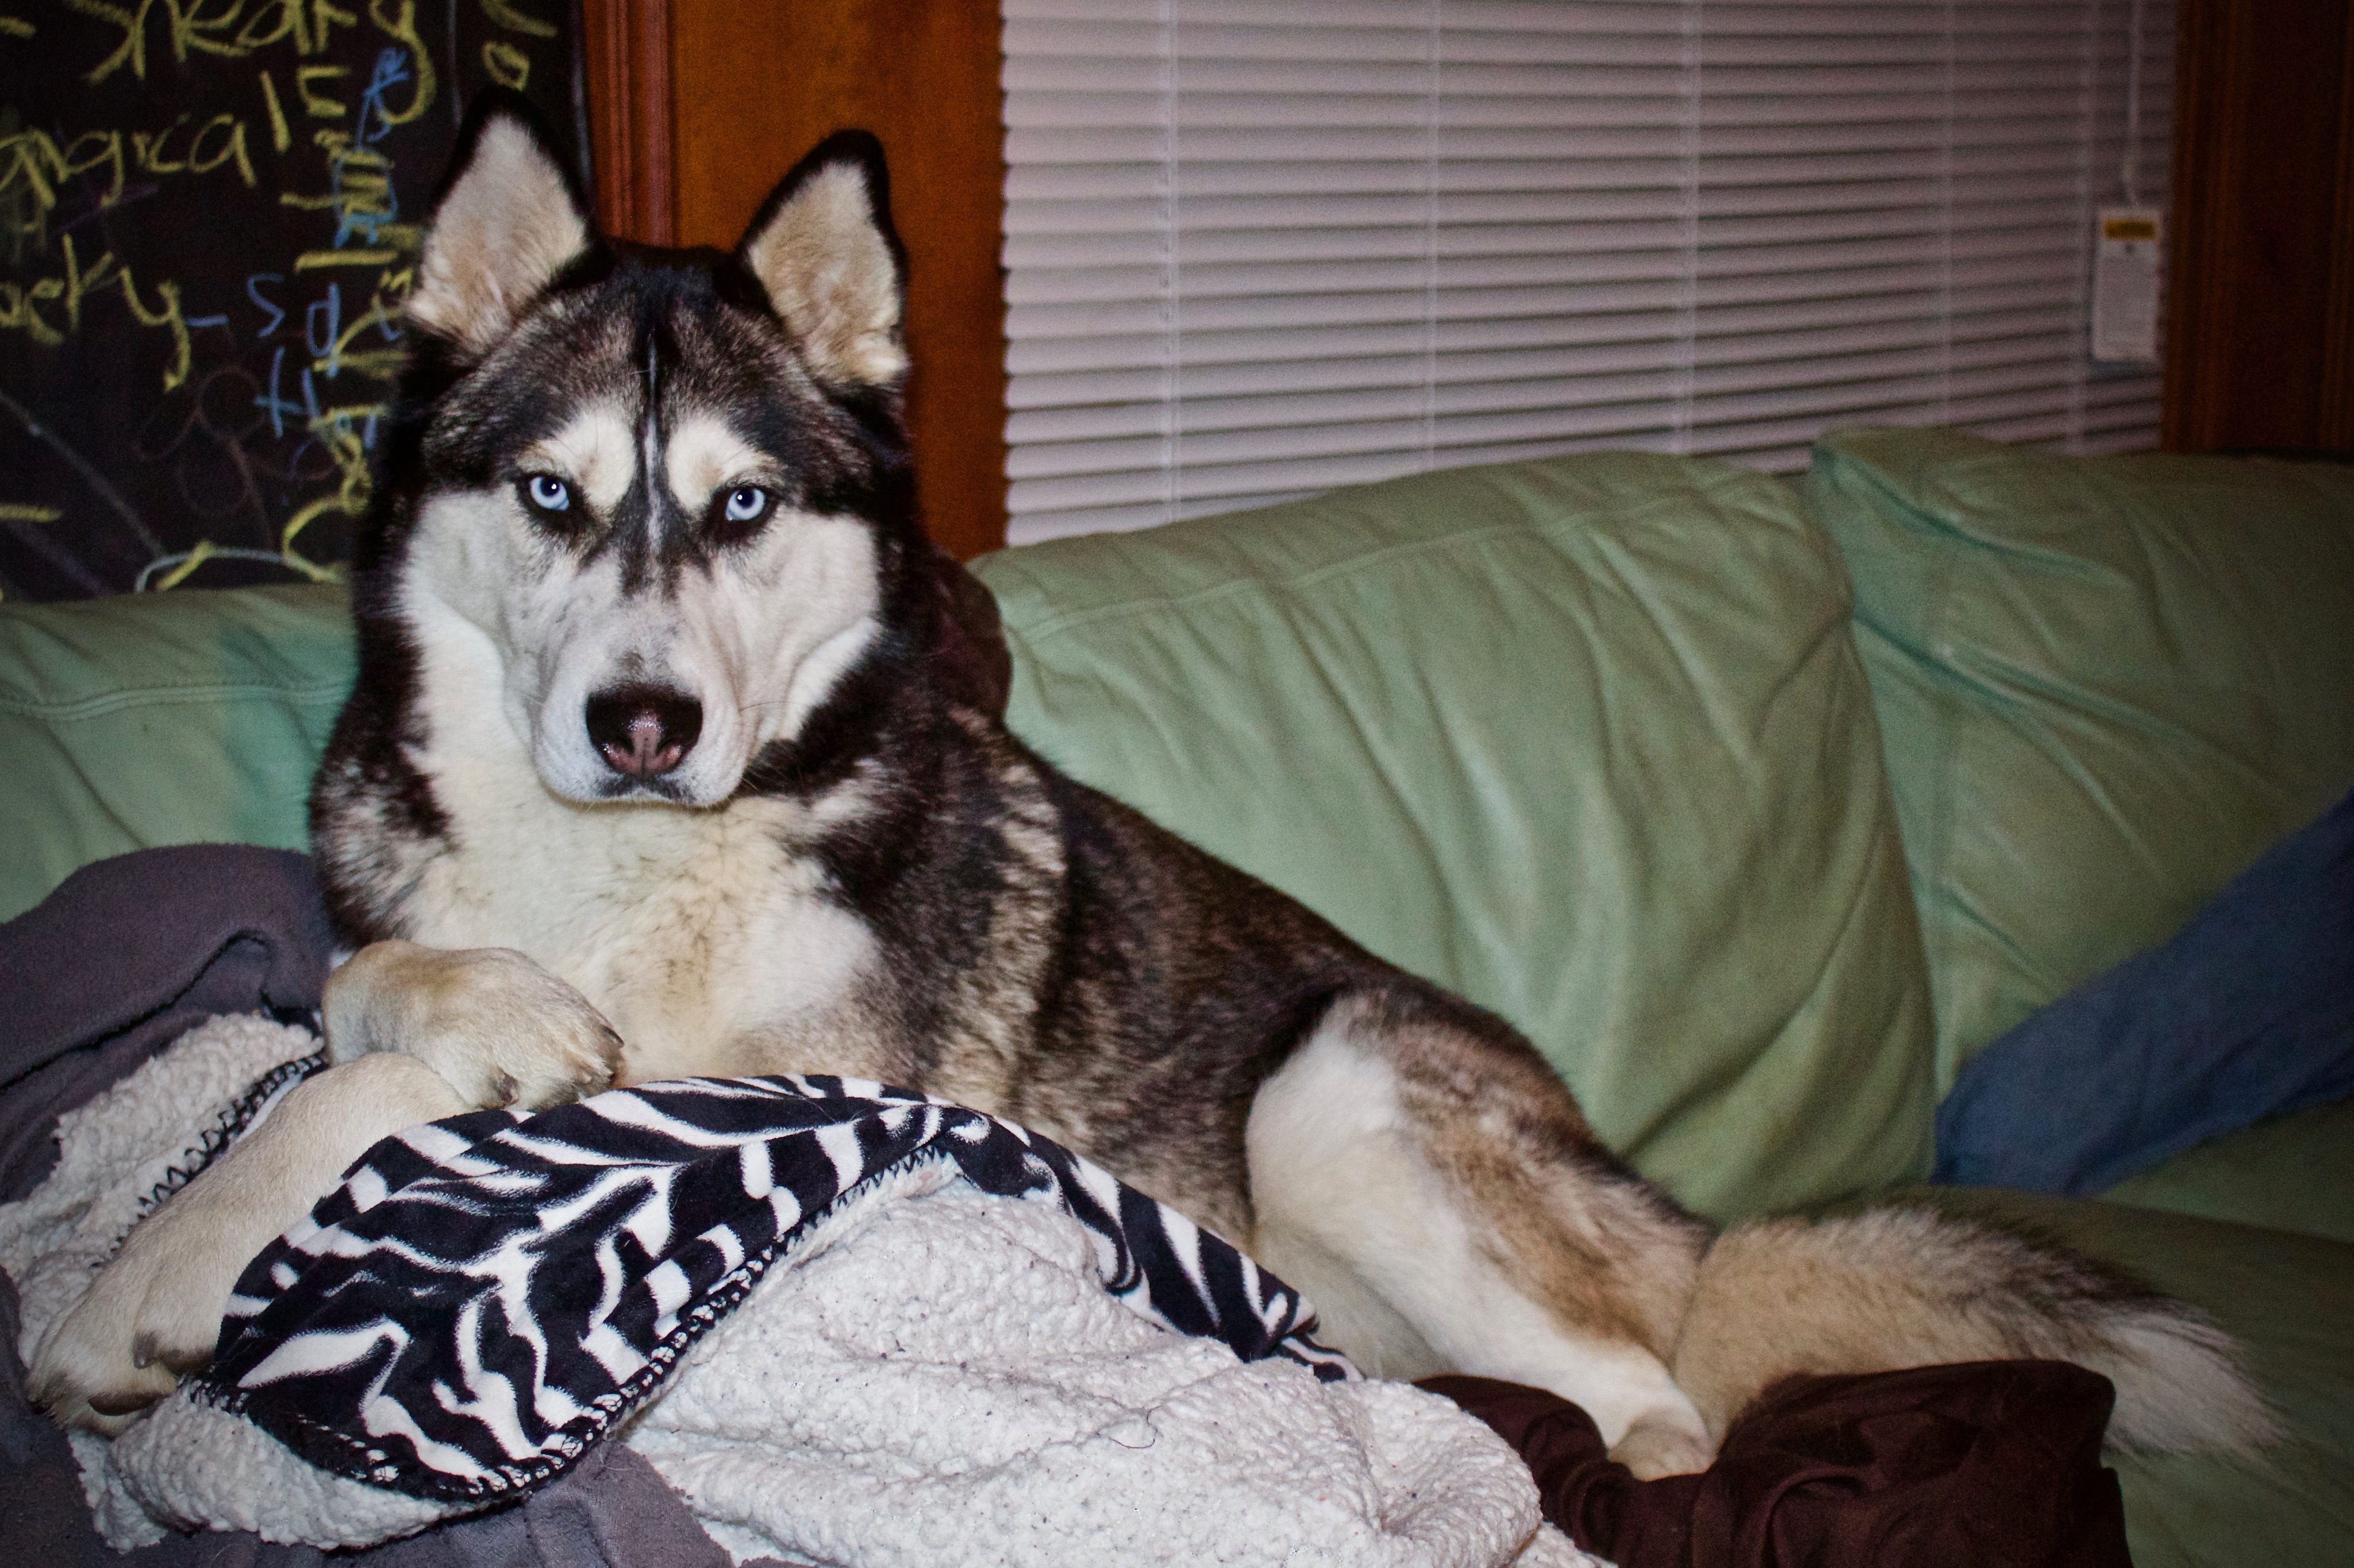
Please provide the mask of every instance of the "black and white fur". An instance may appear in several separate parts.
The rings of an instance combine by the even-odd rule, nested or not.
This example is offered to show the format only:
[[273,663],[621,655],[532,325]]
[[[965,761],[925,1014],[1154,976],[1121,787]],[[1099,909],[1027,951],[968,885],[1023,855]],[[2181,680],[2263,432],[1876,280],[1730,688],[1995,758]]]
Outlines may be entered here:
[[1310,911],[1044,764],[949,672],[936,605],[942,569],[919,531],[901,411],[903,278],[879,147],[859,132],[830,138],[784,180],[735,253],[650,250],[598,238],[574,185],[517,101],[480,106],[429,227],[409,317],[419,343],[355,581],[361,670],[313,796],[314,849],[334,916],[356,954],[332,980],[325,1016],[334,1066],[148,1224],[39,1354],[35,1387],[64,1416],[114,1425],[209,1357],[229,1283],[371,1140],[396,1126],[482,1105],[541,1106],[615,1084],[686,1075],[832,1073],[908,1086],[1027,1124],[1242,1245],[1320,1306],[1326,1336],[1375,1373],[1478,1372],[1546,1386],[1583,1405],[1639,1474],[1704,1467],[1732,1414],[1777,1375],[2019,1354],[2067,1355],[2119,1380],[2121,1438],[2165,1446],[2260,1440],[2266,1418],[2211,1324],[2088,1266],[1963,1223],[1903,1213],[1713,1233],[1603,1149],[1540,1055],[1498,1018],[1373,958]]

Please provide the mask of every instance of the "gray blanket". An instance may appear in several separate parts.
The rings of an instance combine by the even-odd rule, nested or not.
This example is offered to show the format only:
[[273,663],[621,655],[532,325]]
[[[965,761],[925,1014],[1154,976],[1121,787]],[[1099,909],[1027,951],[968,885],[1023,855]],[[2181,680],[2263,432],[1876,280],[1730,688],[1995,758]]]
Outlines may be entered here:
[[[140,852],[82,868],[37,908],[0,927],[0,1202],[20,1199],[37,1186],[53,1163],[55,1121],[141,1065],[188,1028],[215,1013],[262,1012],[290,1022],[317,1009],[333,941],[306,856],[249,846],[197,845]],[[730,1560],[643,1458],[620,1445],[607,1445],[518,1506],[335,1560],[360,1568],[727,1568]],[[26,1399],[26,1369],[16,1354],[17,1299],[14,1284],[0,1273],[0,1533],[14,1559],[68,1568],[314,1568],[325,1560],[315,1548],[271,1545],[250,1534],[180,1535],[129,1553],[115,1553],[98,1539],[65,1435]]]

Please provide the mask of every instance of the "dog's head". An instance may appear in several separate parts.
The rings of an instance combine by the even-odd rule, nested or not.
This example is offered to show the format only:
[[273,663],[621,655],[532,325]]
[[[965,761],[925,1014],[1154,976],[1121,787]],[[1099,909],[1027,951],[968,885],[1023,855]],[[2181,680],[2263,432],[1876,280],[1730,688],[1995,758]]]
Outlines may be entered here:
[[786,175],[733,253],[648,250],[599,239],[574,182],[519,101],[498,96],[477,105],[428,226],[408,318],[419,333],[379,532],[362,549],[412,635],[498,670],[496,700],[547,789],[577,802],[648,800],[705,807],[728,799],[764,749],[789,747],[838,683],[883,641],[911,556],[919,551],[900,414],[904,260],[890,225],[882,151],[864,132],[837,133]]

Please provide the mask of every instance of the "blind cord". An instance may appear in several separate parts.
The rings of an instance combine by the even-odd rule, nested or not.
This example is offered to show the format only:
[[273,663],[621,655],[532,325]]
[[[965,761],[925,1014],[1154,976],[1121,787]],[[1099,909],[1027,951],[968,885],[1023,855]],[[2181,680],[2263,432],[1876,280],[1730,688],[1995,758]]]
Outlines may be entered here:
[[1160,160],[1162,177],[1161,241],[1162,273],[1161,522],[1176,521],[1182,496],[1182,261],[1179,250],[1181,213],[1177,41],[1173,0],[1160,0],[1157,19],[1160,25],[1159,87],[1160,107]]
[[2137,181],[2140,143],[2140,85],[2143,46],[2144,0],[2133,0],[2130,13],[2127,69],[2126,135],[2121,174],[2126,202],[2128,207],[2139,207]]
[[1439,299],[1438,275],[1438,153],[1443,36],[1443,0],[1430,0],[1426,37],[1426,129],[1424,154],[1425,212],[1423,361],[1424,386],[1422,464],[1425,469],[1437,466],[1437,353]]

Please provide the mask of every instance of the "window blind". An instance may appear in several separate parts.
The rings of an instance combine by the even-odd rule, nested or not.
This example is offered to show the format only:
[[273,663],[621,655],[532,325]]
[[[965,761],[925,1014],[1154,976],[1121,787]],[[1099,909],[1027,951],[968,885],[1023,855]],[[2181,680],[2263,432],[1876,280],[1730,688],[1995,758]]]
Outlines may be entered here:
[[1840,422],[1941,423],[2084,451],[2152,444],[2158,417],[2156,372],[2087,360],[2094,211],[2119,200],[2129,120],[2137,119],[2141,199],[2162,201],[2170,126],[2171,0],[1886,0],[1840,5],[1660,0],[1603,5],[1448,0],[1004,0],[1009,492],[1013,542],[1169,521],[1427,468],[1616,446],[1717,455],[1774,470],[1802,468],[1813,436]]

